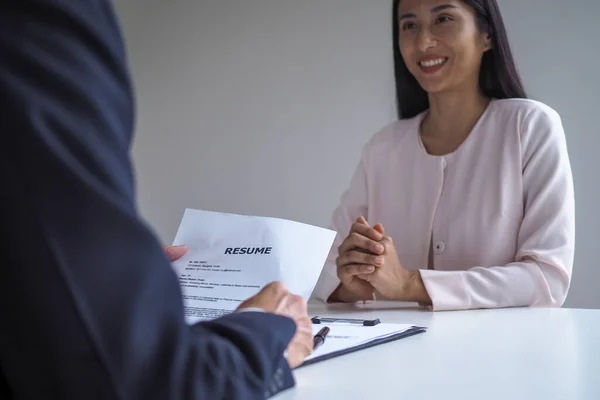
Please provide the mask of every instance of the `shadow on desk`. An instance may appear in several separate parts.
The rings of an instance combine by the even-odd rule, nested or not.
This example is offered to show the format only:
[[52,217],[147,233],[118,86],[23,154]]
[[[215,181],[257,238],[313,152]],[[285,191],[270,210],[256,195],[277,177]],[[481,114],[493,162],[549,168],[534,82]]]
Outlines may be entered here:
[[312,310],[316,311],[317,310],[325,312],[328,311],[337,311],[347,313],[363,313],[367,311],[383,310],[388,311],[419,312],[431,312],[424,306],[422,306],[417,303],[409,302],[385,301],[368,301],[364,303],[334,303],[326,304],[320,301],[314,300],[308,301],[308,307]]

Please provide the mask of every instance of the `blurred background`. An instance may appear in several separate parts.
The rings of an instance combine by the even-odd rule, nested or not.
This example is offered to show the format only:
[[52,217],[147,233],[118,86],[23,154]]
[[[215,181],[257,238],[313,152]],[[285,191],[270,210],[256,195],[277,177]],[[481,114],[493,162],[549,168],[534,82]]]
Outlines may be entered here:
[[[390,0],[115,0],[126,41],[137,97],[137,124],[133,155],[136,168],[140,211],[165,244],[172,241],[185,208],[190,208],[287,218],[327,227],[331,216],[358,162],[362,146],[379,129],[395,119]],[[600,308],[600,243],[600,156],[600,132],[597,121],[600,110],[600,79],[597,72],[599,59],[595,21],[600,12],[600,2],[549,0],[499,0],[520,72],[530,96],[553,107],[563,118],[575,180],[577,227],[575,267],[566,307]]]

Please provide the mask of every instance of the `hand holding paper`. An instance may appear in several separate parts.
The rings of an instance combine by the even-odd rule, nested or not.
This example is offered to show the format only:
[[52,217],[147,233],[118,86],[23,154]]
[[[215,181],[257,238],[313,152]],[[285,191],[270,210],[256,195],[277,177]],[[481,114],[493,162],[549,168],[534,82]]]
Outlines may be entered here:
[[299,296],[290,293],[282,283],[278,282],[274,282],[269,284],[256,295],[246,300],[239,306],[238,310],[258,308],[268,312],[284,316],[293,320],[296,325],[296,332],[288,346],[287,351],[287,359],[290,366],[294,368],[300,365],[304,360],[313,351],[312,338],[312,323],[308,315],[306,302]]
[[172,264],[180,280],[188,322],[192,323],[205,319],[212,319],[233,311],[245,300],[253,296],[270,282],[281,281],[291,291],[307,301],[315,286],[335,237],[334,231],[297,222],[267,217],[256,217],[186,209],[173,245],[186,244],[189,250]]

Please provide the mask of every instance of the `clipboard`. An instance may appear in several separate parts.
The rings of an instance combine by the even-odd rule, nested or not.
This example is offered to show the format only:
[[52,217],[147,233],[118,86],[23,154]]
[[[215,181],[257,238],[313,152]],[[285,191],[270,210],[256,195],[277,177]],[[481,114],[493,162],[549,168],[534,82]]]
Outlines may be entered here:
[[[409,325],[409,327],[387,335],[366,340],[362,342],[322,354],[308,359],[296,369],[323,361],[379,345],[416,335],[427,331],[427,327],[413,325]],[[386,328],[387,325],[391,329],[397,326],[406,326],[398,324],[388,324],[382,323],[378,318],[371,320],[340,318],[322,318],[317,316],[312,318],[313,325],[322,325],[331,327],[331,332],[334,337],[336,330],[336,326],[353,326],[353,329],[361,329],[369,330],[375,327]]]

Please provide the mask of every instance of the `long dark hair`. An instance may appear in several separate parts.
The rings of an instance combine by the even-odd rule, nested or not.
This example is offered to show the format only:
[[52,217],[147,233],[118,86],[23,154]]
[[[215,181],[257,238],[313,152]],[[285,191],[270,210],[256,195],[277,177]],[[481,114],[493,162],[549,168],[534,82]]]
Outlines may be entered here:
[[[475,10],[477,23],[480,31],[490,33],[493,48],[484,53],[482,60],[479,79],[480,89],[486,97],[502,99],[509,98],[527,98],[522,82],[516,67],[509,43],[504,23],[496,0],[461,0]],[[428,95],[409,71],[402,57],[399,46],[399,32],[398,9],[400,0],[393,0],[393,45],[398,119],[411,118],[428,109],[429,107]]]

